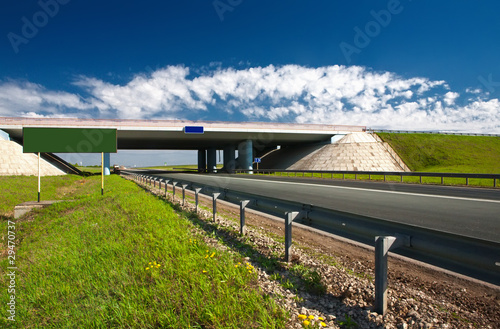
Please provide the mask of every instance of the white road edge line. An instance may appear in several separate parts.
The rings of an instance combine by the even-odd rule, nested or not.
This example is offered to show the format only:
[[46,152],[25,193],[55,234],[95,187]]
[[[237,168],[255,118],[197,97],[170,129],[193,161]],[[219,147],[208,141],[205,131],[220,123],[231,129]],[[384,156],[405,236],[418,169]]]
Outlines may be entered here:
[[[414,196],[435,198],[448,199],[468,201],[472,201],[494,203],[500,203],[500,200],[495,200],[472,198],[458,197],[438,195],[425,194],[405,192],[368,189],[363,188],[349,187],[329,185],[315,184],[306,183],[286,182],[274,181],[258,180],[259,182],[272,183],[286,184],[295,185],[310,186],[330,188],[351,190],[355,190],[372,192],[392,194],[397,194]],[[234,180],[244,180],[248,181],[248,178],[227,177]]]

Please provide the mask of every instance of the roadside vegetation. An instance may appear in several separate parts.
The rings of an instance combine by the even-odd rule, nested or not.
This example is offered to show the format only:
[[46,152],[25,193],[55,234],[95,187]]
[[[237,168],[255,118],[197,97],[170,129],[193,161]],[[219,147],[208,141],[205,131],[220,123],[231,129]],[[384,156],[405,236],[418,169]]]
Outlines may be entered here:
[[[201,237],[192,229],[194,224],[183,215],[176,214],[171,206],[162,199],[148,193],[133,183],[114,175],[106,177],[106,195],[100,196],[100,176],[83,177],[69,176],[44,178],[47,198],[74,200],[55,204],[43,210],[33,212],[16,221],[16,322],[8,321],[4,310],[0,319],[0,328],[155,328],[159,327],[178,328],[283,328],[288,316],[272,301],[258,290],[255,271],[237,264],[244,263],[243,257],[222,252],[206,245]],[[36,177],[1,177],[0,184],[2,191],[9,190],[9,198],[1,201],[1,217],[2,251],[0,285],[7,288],[9,278],[4,273],[8,265],[6,248],[7,220],[13,221],[11,209],[18,203],[36,198]],[[5,306],[10,296],[4,291],[0,296],[0,303]]]
[[500,137],[476,136],[447,135],[439,134],[407,134],[385,133],[377,133],[381,138],[390,144],[412,171],[437,172],[478,173],[500,173]]
[[[65,175],[61,176],[53,176],[41,177],[41,200],[67,200],[81,198],[85,197],[91,193],[100,191],[100,178],[94,180],[86,179],[76,175]],[[36,176],[0,176],[0,191],[2,191],[2,196],[0,203],[0,218],[5,219],[8,217],[13,217],[13,212],[15,205],[28,201],[37,201],[37,191],[38,185]]]
[[[75,166],[75,167],[83,172],[90,174],[100,174],[102,169],[100,165],[96,165],[92,166]],[[109,169],[112,170],[112,169],[113,168]]]

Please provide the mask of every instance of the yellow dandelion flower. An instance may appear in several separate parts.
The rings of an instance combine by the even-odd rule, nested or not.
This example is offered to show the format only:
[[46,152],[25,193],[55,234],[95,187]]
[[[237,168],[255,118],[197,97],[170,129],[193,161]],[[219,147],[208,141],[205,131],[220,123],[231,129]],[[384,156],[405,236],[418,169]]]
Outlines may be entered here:
[[149,270],[149,267],[147,267],[146,270]]
[[215,252],[214,252],[210,255],[211,259],[215,254]]
[[251,275],[252,271],[251,270],[248,271]]
[[320,326],[322,327],[326,327],[326,324],[324,322],[320,322]]
[[309,315],[308,317],[311,321],[312,319],[313,321],[314,317],[313,315]]
[[325,319],[322,317],[318,317],[318,320],[323,321]]
[[299,319],[305,319],[308,317],[306,315],[300,314],[298,316]]
[[205,257],[205,259],[209,257],[208,253]]
[[151,265],[153,263],[150,262],[147,264]]
[[239,265],[235,265],[235,268],[239,267],[237,266]]
[[310,321],[306,320],[302,323],[306,326],[308,326],[310,323]]
[[205,270],[201,271],[204,273],[207,273],[207,271]]

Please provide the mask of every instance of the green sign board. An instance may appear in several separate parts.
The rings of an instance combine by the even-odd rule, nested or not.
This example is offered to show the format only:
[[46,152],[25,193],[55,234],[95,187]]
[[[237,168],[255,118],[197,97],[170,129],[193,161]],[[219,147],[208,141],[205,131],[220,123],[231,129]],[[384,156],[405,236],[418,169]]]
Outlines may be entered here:
[[116,129],[72,128],[35,128],[25,127],[23,130],[23,153],[35,153],[39,152],[46,153],[117,153],[117,138]]

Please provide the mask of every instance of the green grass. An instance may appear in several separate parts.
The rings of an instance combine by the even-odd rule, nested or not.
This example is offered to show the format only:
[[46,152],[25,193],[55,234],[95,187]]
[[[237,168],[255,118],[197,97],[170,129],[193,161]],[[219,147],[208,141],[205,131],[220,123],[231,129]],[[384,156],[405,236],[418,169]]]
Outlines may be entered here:
[[[62,176],[53,176],[41,177],[41,200],[66,200],[84,197],[91,193],[100,192],[101,185],[100,182],[100,177],[94,179],[86,178],[74,175],[66,175]],[[36,201],[38,185],[36,176],[0,176],[0,189],[2,192],[2,198],[0,204],[0,218],[5,217],[13,216],[13,210],[16,205],[28,201]],[[107,176],[105,179],[105,189],[108,178]]]
[[[244,259],[206,246],[192,231],[193,223],[182,215],[178,215],[166,202],[144,191],[133,183],[114,175],[106,178],[107,188],[104,196],[100,195],[100,177],[87,177],[81,185],[82,178],[70,176],[54,178],[53,184],[58,185],[57,179],[70,180],[61,185],[74,192],[66,195],[55,189],[54,198],[70,198],[76,201],[58,203],[16,221],[16,312],[16,323],[6,320],[5,307],[1,310],[0,326],[7,328],[267,328],[282,328],[286,321],[286,314],[276,306],[273,300],[259,292],[256,281],[256,274],[241,266],[235,266]],[[12,204],[32,193],[23,191],[32,186],[22,177],[2,178],[0,185],[23,195],[1,202]],[[8,286],[6,253],[2,252],[0,286]],[[6,250],[7,230],[7,219],[13,219],[7,214],[1,222],[2,251]],[[5,290],[0,296],[0,304],[6,305],[9,296]]]
[[[83,172],[92,173],[92,174],[101,173],[102,170],[100,166],[96,167],[97,166],[77,166],[75,167]],[[109,169],[112,170],[112,169],[113,168]]]
[[405,162],[412,171],[435,172],[481,173],[500,173],[500,137],[476,136],[443,135],[439,134],[409,134],[379,133],[378,135],[385,141],[389,143]]

